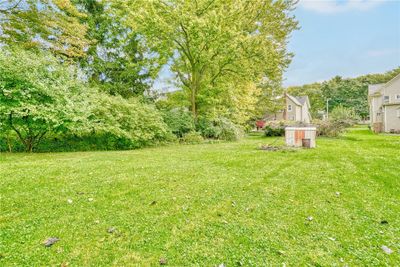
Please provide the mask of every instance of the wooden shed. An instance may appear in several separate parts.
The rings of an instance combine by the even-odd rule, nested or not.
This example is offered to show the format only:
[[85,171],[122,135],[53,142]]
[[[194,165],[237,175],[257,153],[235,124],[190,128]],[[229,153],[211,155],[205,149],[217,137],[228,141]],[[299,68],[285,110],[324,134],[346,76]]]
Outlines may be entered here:
[[296,147],[315,148],[316,146],[316,127],[286,127],[285,130],[285,134],[286,144],[289,146]]

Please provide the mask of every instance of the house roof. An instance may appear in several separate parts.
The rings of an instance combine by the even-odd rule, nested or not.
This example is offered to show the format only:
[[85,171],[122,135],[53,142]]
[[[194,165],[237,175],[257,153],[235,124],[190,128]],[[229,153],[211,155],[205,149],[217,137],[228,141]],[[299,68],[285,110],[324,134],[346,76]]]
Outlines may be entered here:
[[295,96],[295,97],[298,101],[298,103],[299,101],[301,105],[303,105],[307,102],[308,98],[307,96]]
[[382,89],[387,87],[391,85],[392,83],[398,79],[400,79],[400,74],[396,75],[396,76],[386,83],[371,85],[369,85],[368,90],[368,92],[370,96],[375,94],[382,90]]
[[384,83],[381,89],[384,88],[388,87],[389,86],[395,81],[399,79],[400,79],[400,74],[397,75],[385,84]]
[[302,105],[296,97],[292,96],[291,95],[286,93],[287,97],[292,100],[295,104],[301,106]]
[[287,94],[286,94],[296,105],[303,106],[307,103],[309,106],[309,100],[308,96],[294,96]]

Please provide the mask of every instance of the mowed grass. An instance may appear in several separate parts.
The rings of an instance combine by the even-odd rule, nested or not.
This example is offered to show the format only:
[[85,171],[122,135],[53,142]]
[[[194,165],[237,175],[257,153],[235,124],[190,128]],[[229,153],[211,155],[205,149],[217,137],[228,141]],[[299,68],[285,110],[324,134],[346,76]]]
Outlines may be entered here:
[[[226,266],[335,266],[400,266],[400,136],[374,135],[364,129],[353,129],[343,137],[337,139],[319,138],[317,149],[309,150],[268,152],[256,149],[259,145],[270,143],[276,139],[253,136],[239,142],[195,145],[177,145],[132,151],[38,154],[0,154],[0,266],[91,266],[158,266],[161,258],[166,259],[168,266]],[[61,240],[48,249],[41,243],[49,237],[57,237]],[[388,255],[381,249],[384,244],[394,252]],[[113,233],[107,233],[110,226],[116,229]]]

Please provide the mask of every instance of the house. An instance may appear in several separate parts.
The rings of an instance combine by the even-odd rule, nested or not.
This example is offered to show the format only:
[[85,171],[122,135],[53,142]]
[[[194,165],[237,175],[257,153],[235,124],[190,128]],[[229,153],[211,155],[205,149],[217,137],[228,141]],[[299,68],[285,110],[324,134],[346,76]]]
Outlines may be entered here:
[[400,74],[385,84],[380,84],[370,85],[368,89],[368,99],[370,110],[370,125],[374,132],[385,132],[400,133]]
[[269,114],[264,118],[268,121],[279,120],[295,121],[301,123],[309,124],[312,119],[310,112],[310,107],[311,109],[310,102],[308,96],[293,96],[286,93],[285,96],[285,106],[284,110],[278,112],[273,114]]

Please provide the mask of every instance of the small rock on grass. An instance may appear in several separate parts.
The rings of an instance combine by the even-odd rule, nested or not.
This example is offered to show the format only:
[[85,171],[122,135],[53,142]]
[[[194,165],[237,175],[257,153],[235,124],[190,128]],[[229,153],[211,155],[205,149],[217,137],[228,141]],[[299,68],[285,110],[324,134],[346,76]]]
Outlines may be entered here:
[[88,198],[88,201],[91,202],[95,199],[92,198]]
[[312,216],[308,216],[307,219],[308,221],[312,221],[314,218]]
[[45,247],[50,247],[61,239],[57,238],[58,237],[52,237],[47,239],[43,242],[43,243]]
[[387,254],[392,254],[393,252],[393,250],[388,247],[384,245],[380,248]]
[[107,229],[107,232],[110,233],[110,234],[115,232],[116,230],[116,228],[115,227],[111,227]]
[[335,194],[338,198],[341,194],[340,192],[335,192]]
[[160,258],[159,263],[161,265],[167,265],[167,259],[165,258]]
[[70,205],[71,203],[72,205],[73,201],[72,199],[68,199],[67,201]]

